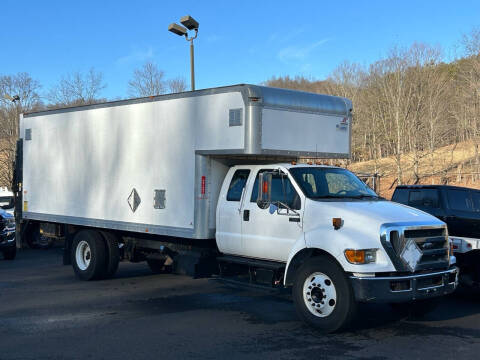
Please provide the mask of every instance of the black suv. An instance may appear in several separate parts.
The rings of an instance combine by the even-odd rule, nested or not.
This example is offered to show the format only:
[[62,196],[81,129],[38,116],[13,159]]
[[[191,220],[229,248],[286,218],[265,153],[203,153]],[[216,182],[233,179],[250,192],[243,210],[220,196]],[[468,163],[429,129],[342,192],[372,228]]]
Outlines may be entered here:
[[15,229],[15,223],[14,216],[8,213],[0,208],[0,252],[3,252],[3,255],[6,260],[12,260],[15,258],[16,254]]
[[447,224],[449,235],[453,243],[453,247],[454,253],[457,258],[457,265],[460,267],[463,281],[462,282],[472,286],[480,286],[480,190],[461,187],[442,185],[401,185],[396,188],[391,201],[393,201],[417,208],[435,216]]

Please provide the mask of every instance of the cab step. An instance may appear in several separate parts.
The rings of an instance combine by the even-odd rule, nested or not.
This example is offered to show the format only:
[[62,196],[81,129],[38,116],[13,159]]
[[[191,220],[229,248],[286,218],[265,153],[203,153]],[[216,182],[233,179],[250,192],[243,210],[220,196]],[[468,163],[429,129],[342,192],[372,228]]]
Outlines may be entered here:
[[222,256],[217,258],[219,266],[220,277],[232,283],[241,284],[248,284],[271,288],[283,288],[283,278],[285,267],[285,263],[270,261],[254,259],[236,256]]
[[282,262],[270,261],[250,258],[238,256],[233,256],[229,255],[227,256],[221,256],[216,258],[219,263],[231,263],[253,267],[260,268],[275,270],[285,269],[286,264]]

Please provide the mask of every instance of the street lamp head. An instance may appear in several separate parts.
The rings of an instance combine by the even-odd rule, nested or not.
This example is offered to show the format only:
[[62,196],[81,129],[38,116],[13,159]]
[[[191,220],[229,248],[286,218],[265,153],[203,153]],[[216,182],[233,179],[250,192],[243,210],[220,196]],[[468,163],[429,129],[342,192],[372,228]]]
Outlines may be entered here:
[[5,93],[3,96],[5,99],[9,100],[14,103],[17,101],[20,101],[20,99],[19,95],[14,95],[13,97],[8,94]]
[[173,23],[168,26],[168,31],[180,36],[185,36],[187,35],[187,31],[184,27],[179,25],[175,23]]
[[189,15],[188,15],[181,17],[180,21],[187,29],[192,30],[198,30],[199,26],[199,24],[194,18]]

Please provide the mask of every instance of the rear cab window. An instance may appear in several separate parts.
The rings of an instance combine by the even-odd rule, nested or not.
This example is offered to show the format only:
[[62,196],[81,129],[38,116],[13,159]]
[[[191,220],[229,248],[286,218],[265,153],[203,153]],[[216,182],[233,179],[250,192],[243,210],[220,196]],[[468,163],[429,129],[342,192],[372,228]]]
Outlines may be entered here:
[[408,203],[408,198],[409,190],[404,188],[397,188],[394,193],[392,197],[392,201],[407,205]]
[[250,169],[240,169],[235,171],[231,181],[229,187],[226,200],[229,201],[236,201],[236,202],[240,201],[246,184],[250,173]]
[[473,210],[473,205],[472,201],[470,197],[470,193],[468,190],[456,189],[448,189],[447,194],[448,201],[449,205],[452,210],[472,212]]
[[439,208],[439,195],[437,189],[431,189],[425,188],[427,189],[411,189],[408,198],[408,205],[413,207],[432,208]]

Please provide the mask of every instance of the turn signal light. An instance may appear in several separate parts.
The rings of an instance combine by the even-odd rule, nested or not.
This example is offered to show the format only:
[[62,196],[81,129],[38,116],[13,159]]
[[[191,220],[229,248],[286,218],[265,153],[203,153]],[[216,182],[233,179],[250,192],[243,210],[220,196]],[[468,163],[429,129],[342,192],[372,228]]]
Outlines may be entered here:
[[344,253],[346,258],[349,263],[354,264],[363,264],[372,263],[376,261],[376,249],[369,249],[361,250],[347,249]]

